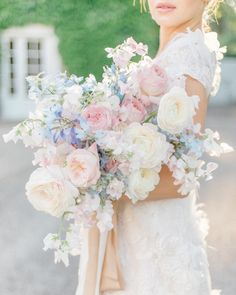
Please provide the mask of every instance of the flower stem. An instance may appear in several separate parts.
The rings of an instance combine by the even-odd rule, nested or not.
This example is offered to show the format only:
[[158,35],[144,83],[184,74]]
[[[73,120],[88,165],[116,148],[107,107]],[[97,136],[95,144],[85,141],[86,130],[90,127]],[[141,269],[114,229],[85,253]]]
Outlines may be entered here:
[[142,122],[144,123],[148,122],[150,119],[157,115],[157,112],[155,111],[151,112],[150,115]]

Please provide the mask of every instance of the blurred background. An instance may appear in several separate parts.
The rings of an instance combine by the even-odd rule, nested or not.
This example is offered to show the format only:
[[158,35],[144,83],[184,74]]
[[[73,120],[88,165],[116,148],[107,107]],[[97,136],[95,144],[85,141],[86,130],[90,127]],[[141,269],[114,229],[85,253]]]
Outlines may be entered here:
[[[139,5],[133,7],[132,0],[49,0],[0,0],[0,135],[8,132],[13,126],[26,117],[33,106],[27,97],[26,76],[37,74],[41,71],[52,73],[64,70],[84,77],[92,72],[99,81],[105,64],[110,65],[111,60],[107,58],[104,48],[116,46],[132,35],[136,41],[148,44],[150,57],[155,57],[158,47],[158,27],[151,18],[149,12],[140,13]],[[34,210],[26,199],[24,186],[35,167],[32,166],[33,152],[30,148],[26,149],[21,143],[11,143],[5,144],[0,136],[0,225],[0,295],[74,295],[77,282],[79,257],[72,258],[68,269],[61,264],[55,265],[53,261],[53,252],[43,252],[43,239],[48,232],[56,232],[59,225],[58,221],[48,215]],[[213,288],[222,289],[222,295],[236,295],[236,289],[236,160],[236,155],[234,151],[215,160],[219,163],[219,168],[215,171],[213,180],[202,183],[199,202],[203,203],[205,211],[208,215],[210,228],[207,238],[209,263],[212,276]],[[222,77],[221,86],[216,96],[210,98],[206,126],[220,132],[222,140],[236,148],[236,4],[236,0],[229,0],[222,3],[217,15],[217,22],[211,24],[212,30],[217,32],[221,46],[227,45],[227,52],[222,62]]]

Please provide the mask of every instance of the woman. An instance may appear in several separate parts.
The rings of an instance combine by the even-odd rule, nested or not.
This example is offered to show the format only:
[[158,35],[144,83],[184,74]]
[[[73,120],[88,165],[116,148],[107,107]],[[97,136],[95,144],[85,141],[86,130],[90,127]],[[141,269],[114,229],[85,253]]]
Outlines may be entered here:
[[[116,201],[117,222],[115,226],[116,234],[113,238],[117,238],[117,256],[106,260],[106,267],[114,263],[113,259],[119,259],[115,263],[121,267],[117,272],[116,282],[110,281],[110,286],[92,288],[93,281],[92,274],[88,270],[88,262],[85,258],[85,253],[88,249],[88,244],[84,249],[81,256],[79,276],[79,284],[76,295],[202,295],[215,295],[220,294],[220,290],[212,290],[208,261],[206,251],[206,238],[208,231],[208,220],[204,211],[196,204],[197,192],[194,191],[184,197],[177,191],[179,187],[173,184],[173,179],[170,171],[164,166],[160,174],[160,182],[156,189],[150,193],[146,200],[132,204],[127,196],[122,196],[121,200]],[[219,86],[220,61],[222,57],[216,37],[216,33],[207,31],[205,19],[208,13],[217,7],[219,0],[148,0],[149,8],[152,18],[160,27],[160,46],[155,61],[166,70],[170,77],[173,85],[182,85],[189,95],[198,95],[200,99],[198,111],[194,118],[194,122],[200,122],[203,129],[208,105],[209,94],[214,96]],[[102,271],[101,267],[104,260],[104,251],[107,236],[100,239],[100,251],[98,255],[95,248],[90,250],[93,256],[99,255],[98,272],[100,277]]]

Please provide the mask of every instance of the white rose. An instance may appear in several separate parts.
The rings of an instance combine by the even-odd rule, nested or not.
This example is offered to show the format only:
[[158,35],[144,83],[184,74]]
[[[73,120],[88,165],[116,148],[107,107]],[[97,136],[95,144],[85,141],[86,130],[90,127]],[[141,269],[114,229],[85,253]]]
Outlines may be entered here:
[[192,120],[195,113],[195,108],[199,99],[199,96],[188,96],[186,92],[183,88],[175,86],[167,93],[162,97],[159,106],[157,114],[157,122],[159,127],[164,130],[172,134],[180,133],[185,128],[192,124]]
[[157,131],[157,126],[153,124],[149,123],[145,123],[141,125],[141,124],[137,122],[133,122],[124,130],[124,134],[125,140],[127,144],[128,149],[131,149],[134,153],[134,157],[135,161],[139,161],[140,167],[143,168],[153,168],[156,166],[160,165],[162,161],[166,158],[166,155],[169,149],[169,144],[166,140],[166,136]]
[[47,167],[41,167],[35,170],[31,175],[29,181],[25,184],[27,198],[36,210],[43,211],[52,215],[56,217],[61,217],[64,212],[71,206],[75,204],[74,197],[78,196],[78,191],[76,187],[68,181],[63,173],[63,169],[56,165],[52,165]]
[[134,203],[139,200],[144,200],[148,195],[150,191],[154,190],[155,186],[158,185],[160,179],[159,175],[160,167],[158,167],[154,169],[148,169],[142,168],[132,173],[128,178],[128,188],[126,193],[127,195],[132,201]]

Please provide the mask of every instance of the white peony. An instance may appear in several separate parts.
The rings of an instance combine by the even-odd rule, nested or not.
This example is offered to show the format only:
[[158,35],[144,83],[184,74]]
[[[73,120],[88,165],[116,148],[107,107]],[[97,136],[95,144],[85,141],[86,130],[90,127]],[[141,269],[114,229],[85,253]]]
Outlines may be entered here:
[[[128,149],[134,153],[134,158],[136,162],[139,161],[139,168],[153,168],[160,165],[162,161],[166,158],[166,153],[167,155],[170,145],[166,140],[166,136],[157,131],[157,126],[153,124],[149,123],[145,123],[141,125],[141,124],[137,122],[132,122],[124,131],[124,139],[127,144]],[[134,167],[138,167],[135,164]]]
[[195,113],[195,108],[199,100],[199,96],[188,96],[186,92],[183,88],[175,86],[167,93],[162,97],[159,106],[157,114],[157,122],[159,127],[164,130],[172,134],[176,134],[182,132],[184,128],[188,127],[189,125],[193,123],[193,117]]
[[148,195],[150,191],[154,190],[156,185],[158,185],[160,179],[159,175],[160,167],[156,167],[155,169],[148,169],[142,168],[132,173],[128,178],[128,188],[126,193],[128,197],[132,200],[133,204],[139,200],[144,200]]
[[27,198],[36,210],[43,211],[52,215],[56,217],[61,217],[66,210],[75,203],[74,199],[79,193],[76,187],[70,182],[66,178],[63,172],[62,168],[56,165],[52,165],[47,167],[41,167],[35,170],[31,175],[29,181],[25,184]]

